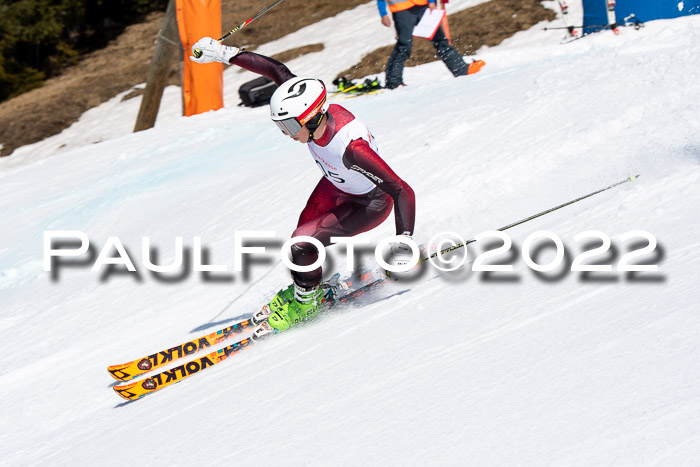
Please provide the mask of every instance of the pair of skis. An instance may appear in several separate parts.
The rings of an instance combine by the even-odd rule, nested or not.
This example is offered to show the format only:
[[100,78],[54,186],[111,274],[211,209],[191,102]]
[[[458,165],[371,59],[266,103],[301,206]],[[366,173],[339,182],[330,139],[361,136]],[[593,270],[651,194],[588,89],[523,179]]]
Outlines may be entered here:
[[[138,381],[112,387],[120,397],[129,401],[136,400],[182,380],[223,361],[242,350],[262,340],[254,338],[259,331],[270,330],[266,320],[256,326],[252,319],[246,319],[211,333],[159,352],[127,363],[108,367],[109,374],[117,380],[126,382],[169,364],[186,356],[193,355],[252,329],[253,335],[243,338],[227,346],[191,360],[183,364]],[[386,280],[382,277],[374,279],[371,273],[362,277],[364,285],[343,294],[339,291],[349,289],[350,284],[338,281],[338,274],[322,286],[326,289],[326,296],[321,310],[326,311],[335,305],[348,303],[374,289]],[[265,337],[272,334],[260,331],[261,336]]]
[[385,89],[381,88],[380,89],[376,89],[371,91],[358,93],[349,93],[345,95],[342,95],[337,99],[342,100],[360,97],[370,95],[383,93]]

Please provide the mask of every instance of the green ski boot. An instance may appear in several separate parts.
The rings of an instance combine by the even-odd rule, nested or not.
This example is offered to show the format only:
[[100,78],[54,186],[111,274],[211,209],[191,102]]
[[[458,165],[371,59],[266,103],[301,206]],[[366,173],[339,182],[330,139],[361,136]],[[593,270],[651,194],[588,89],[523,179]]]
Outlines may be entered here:
[[258,325],[267,320],[272,313],[283,310],[289,302],[293,300],[294,296],[294,286],[291,284],[288,288],[280,290],[271,301],[270,303],[263,306],[258,312],[253,315],[252,320],[254,325]]
[[310,319],[317,315],[324,300],[324,295],[319,286],[308,288],[304,288],[293,284],[287,289],[279,292],[270,304],[270,309],[271,313],[268,319],[268,323],[277,331],[283,331],[303,321]]

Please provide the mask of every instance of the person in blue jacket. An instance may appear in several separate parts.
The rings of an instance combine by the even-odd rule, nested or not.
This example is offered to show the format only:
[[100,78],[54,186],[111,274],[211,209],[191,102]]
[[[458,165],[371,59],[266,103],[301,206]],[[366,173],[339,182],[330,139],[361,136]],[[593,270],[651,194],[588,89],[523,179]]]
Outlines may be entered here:
[[[410,57],[412,50],[413,29],[418,23],[428,8],[432,10],[436,8],[436,0],[377,0],[377,4],[381,18],[381,23],[388,28],[392,25],[388,15],[387,6],[392,15],[397,35],[397,42],[387,62],[385,86],[391,90],[403,85],[403,71],[405,61]],[[455,77],[476,73],[485,63],[480,60],[468,65],[456,49],[450,45],[441,25],[432,39],[432,43],[438,55]]]

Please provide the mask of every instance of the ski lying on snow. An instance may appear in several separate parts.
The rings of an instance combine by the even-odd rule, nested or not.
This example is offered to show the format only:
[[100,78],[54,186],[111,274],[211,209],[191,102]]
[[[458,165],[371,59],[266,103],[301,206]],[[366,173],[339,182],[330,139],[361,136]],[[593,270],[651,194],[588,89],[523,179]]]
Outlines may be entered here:
[[[171,369],[159,373],[140,381],[113,387],[114,391],[121,397],[127,400],[136,400],[182,380],[207,368],[223,361],[242,350],[260,341],[247,337],[206,355],[197,358]],[[345,304],[375,289],[385,282],[385,278],[377,278],[341,296],[335,296],[335,290],[330,294],[330,298],[324,302],[321,311],[325,311],[337,304]],[[245,327],[235,332],[237,333],[252,326],[248,323]],[[265,320],[260,326],[268,325]],[[222,332],[218,331],[203,338]],[[240,322],[232,326],[240,325]]]
[[191,340],[182,344],[124,364],[108,366],[108,372],[116,379],[122,381],[128,381],[167,364],[184,357],[198,352],[213,345],[217,344],[252,327],[253,323],[250,319],[246,319],[214,332]]
[[350,93],[346,95],[344,95],[338,98],[338,100],[342,100],[360,97],[370,95],[383,93],[385,89],[376,89],[376,90],[365,92]]

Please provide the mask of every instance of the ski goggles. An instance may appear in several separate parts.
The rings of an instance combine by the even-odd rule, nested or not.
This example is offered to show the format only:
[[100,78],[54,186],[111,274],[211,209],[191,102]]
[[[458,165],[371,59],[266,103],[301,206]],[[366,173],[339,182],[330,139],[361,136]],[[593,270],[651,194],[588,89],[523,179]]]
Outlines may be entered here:
[[288,119],[280,120],[274,120],[274,122],[283,133],[289,136],[293,136],[297,134],[301,130],[302,126],[297,120],[297,119],[293,117]]

